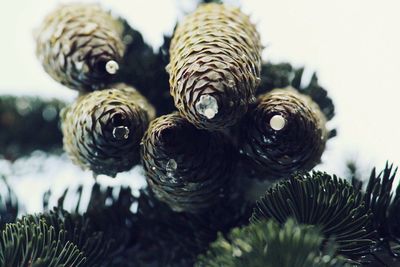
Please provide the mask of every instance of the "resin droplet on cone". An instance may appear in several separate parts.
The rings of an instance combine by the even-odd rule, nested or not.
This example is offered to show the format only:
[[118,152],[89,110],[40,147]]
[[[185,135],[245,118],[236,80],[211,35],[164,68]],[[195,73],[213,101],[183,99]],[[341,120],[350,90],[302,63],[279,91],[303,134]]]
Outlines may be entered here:
[[62,118],[62,129],[64,137],[64,148],[73,161],[84,169],[90,169],[96,174],[105,174],[111,176],[115,176],[118,172],[127,171],[140,161],[140,141],[144,134],[148,126],[150,120],[154,118],[155,112],[153,108],[139,92],[134,89],[123,84],[118,84],[109,89],[89,93],[80,97],[72,106],[63,111]]
[[254,26],[246,15],[241,13],[239,9],[218,4],[203,4],[194,13],[186,17],[178,26],[171,41],[170,52],[171,61],[169,65],[171,95],[174,97],[175,105],[181,113],[185,117],[198,128],[212,130],[220,130],[233,125],[246,113],[249,103],[255,102],[254,94],[259,82],[261,63],[261,45],[259,36]]
[[53,79],[70,88],[85,92],[100,89],[113,81],[113,79],[118,71],[125,49],[122,39],[123,26],[121,22],[96,4],[80,4],[76,3],[61,6],[48,15],[37,30],[36,35],[36,53],[45,70]]
[[262,174],[262,176],[271,179],[277,179],[299,170],[309,170],[315,166],[319,161],[324,150],[327,139],[326,120],[318,105],[308,97],[291,88],[284,89],[276,89],[259,97],[256,104],[243,119],[239,127],[240,134],[239,141],[241,149],[246,157]]
[[144,167],[149,185],[159,199],[169,204],[171,208],[177,211],[197,212],[208,208],[222,199],[221,194],[225,189],[229,182],[236,161],[235,150],[232,144],[222,133],[205,131],[196,128],[178,113],[162,116],[152,121],[142,141],[141,154]]

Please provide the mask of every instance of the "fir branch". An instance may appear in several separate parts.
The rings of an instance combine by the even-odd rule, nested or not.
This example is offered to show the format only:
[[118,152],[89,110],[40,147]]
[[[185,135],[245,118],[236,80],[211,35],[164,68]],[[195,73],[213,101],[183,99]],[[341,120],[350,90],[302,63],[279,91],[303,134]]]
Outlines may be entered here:
[[43,221],[49,226],[53,227],[56,234],[63,232],[65,241],[73,243],[84,254],[86,258],[85,264],[82,266],[103,266],[101,265],[108,255],[111,247],[114,241],[113,239],[106,238],[102,232],[95,231],[90,220],[83,216],[70,215],[67,211],[56,208],[54,210],[47,213],[40,214],[35,216],[28,216],[26,219],[34,224],[37,224]]
[[273,219],[282,224],[291,216],[299,223],[319,226],[323,235],[327,238],[334,237],[338,245],[338,253],[343,255],[351,259],[357,259],[370,253],[375,243],[373,239],[375,235],[372,226],[371,215],[363,202],[361,193],[353,189],[352,186],[345,181],[336,177],[320,172],[313,172],[312,174],[306,173],[295,174],[288,180],[280,182],[268,190],[263,198],[257,203],[257,207],[254,211],[251,219],[252,223],[264,219]]
[[[83,188],[79,187],[75,196],[76,202],[69,216],[67,212],[63,211],[65,200],[69,190],[65,190],[63,195],[58,200],[58,204],[54,211],[61,213],[66,220],[65,224],[74,230],[74,232],[81,231],[85,236],[89,237],[93,236],[94,240],[87,240],[94,245],[85,245],[81,240],[82,251],[84,247],[92,247],[101,246],[90,254],[96,254],[94,258],[102,266],[108,266],[105,264],[124,251],[130,246],[132,246],[136,238],[135,223],[135,218],[133,213],[130,209],[135,200],[130,188],[121,187],[117,197],[113,197],[113,188],[109,187],[103,190],[97,182],[92,188],[88,204],[85,208],[81,206],[81,201]],[[81,214],[80,210],[85,210]]]
[[291,218],[281,227],[273,221],[261,221],[245,227],[233,229],[227,239],[220,233],[217,240],[211,244],[210,248],[206,254],[200,256],[196,266],[218,267],[221,266],[239,267],[243,266],[254,267],[274,267],[278,266],[283,267],[308,267],[351,266],[339,257],[335,257],[335,248],[333,243],[329,243],[324,252],[320,254],[320,249],[323,245],[323,238],[317,229],[313,227],[302,225],[297,225]]
[[387,162],[385,168],[385,169],[377,175],[376,171],[376,167],[372,170],[364,196],[365,207],[371,210],[372,214],[373,227],[376,229],[379,236],[384,239],[390,238],[390,232],[388,220],[388,213],[392,198],[392,188],[395,177],[397,172],[397,168],[393,170],[393,165],[389,166]]
[[57,232],[53,226],[49,226],[43,219],[34,218],[33,216],[28,216],[15,223],[7,224],[0,238],[0,266],[6,267],[25,266],[39,267],[40,266],[52,267],[69,266],[75,266],[77,267],[84,266],[86,259],[84,255],[75,244],[66,240],[66,233],[63,229]]
[[[388,210],[389,211],[388,216],[388,223],[390,227],[390,231],[392,239],[393,240],[395,240],[397,244],[400,244],[400,183],[398,183],[394,196]],[[392,175],[394,176],[396,175],[397,167],[394,174]]]
[[[236,194],[231,197],[230,201],[223,202],[205,212],[198,214],[174,212],[168,205],[158,200],[151,191],[146,189],[141,191],[138,201],[137,220],[135,228],[138,234],[136,244],[132,249],[125,254],[125,259],[119,259],[119,266],[192,266],[198,254],[206,250],[209,243],[215,240],[219,231],[226,233],[233,227],[243,225],[247,222],[252,207],[244,201],[241,194]],[[125,265],[121,262],[131,262],[131,264]]]
[[[393,184],[395,180],[398,168],[394,168],[393,165],[387,162],[384,169],[378,173],[374,167],[372,170],[363,196],[365,204],[365,209],[371,210],[372,227],[376,230],[378,237],[378,241],[375,250],[374,257],[379,260],[387,254],[397,260],[400,258],[398,245],[400,245],[400,233],[399,229],[400,225],[400,200],[400,185],[397,185],[397,189],[393,193]],[[358,178],[354,178],[352,183],[359,183],[360,191],[363,187],[363,182]]]
[[[161,202],[147,189],[141,190],[138,197],[133,195],[130,188],[121,188],[117,197],[112,194],[118,188],[101,188],[98,184],[94,184],[90,195],[88,207],[81,207],[82,187],[79,188],[75,197],[76,201],[71,211],[74,224],[67,224],[74,226],[84,218],[88,224],[85,230],[85,236],[95,231],[102,231],[105,240],[114,240],[107,254],[107,258],[103,260],[103,266],[125,267],[130,266],[192,266],[198,254],[206,250],[209,243],[215,240],[219,231],[226,233],[232,228],[247,223],[253,206],[243,200],[243,195],[240,190],[233,190],[225,193],[229,195],[229,201],[224,201],[203,213],[197,214],[175,212],[165,204]],[[63,209],[65,201],[69,193],[67,189],[58,201],[58,209]],[[44,206],[48,207],[49,192],[44,198]],[[137,206],[136,212],[132,207]],[[74,229],[70,225],[69,229]]]
[[[8,239],[13,239],[18,240],[19,236],[19,231],[27,232],[32,230],[32,238],[35,240],[27,239],[26,242],[32,245],[32,257],[35,257],[36,251],[42,247],[50,247],[53,241],[49,237],[41,241],[35,241],[37,233],[33,231],[37,226],[41,229],[45,228],[41,234],[49,233],[50,237],[62,237],[57,242],[62,246],[72,247],[85,257],[85,260],[81,262],[79,266],[103,266],[103,262],[107,257],[112,256],[111,251],[115,242],[110,236],[106,236],[101,232],[94,229],[91,219],[85,216],[73,215],[64,210],[55,207],[54,210],[35,215],[28,215],[19,220],[9,229],[9,223],[3,233],[3,235],[12,229],[12,233],[8,233]],[[44,260],[43,264],[49,264],[62,256],[61,252],[57,246],[53,254],[49,254],[45,260],[42,256],[38,257],[38,263]],[[24,260],[22,255],[17,255],[15,259],[5,259],[5,263]],[[25,249],[23,245],[21,248],[17,247],[20,241],[16,244],[12,245],[14,250]],[[45,250],[43,253],[47,253]]]

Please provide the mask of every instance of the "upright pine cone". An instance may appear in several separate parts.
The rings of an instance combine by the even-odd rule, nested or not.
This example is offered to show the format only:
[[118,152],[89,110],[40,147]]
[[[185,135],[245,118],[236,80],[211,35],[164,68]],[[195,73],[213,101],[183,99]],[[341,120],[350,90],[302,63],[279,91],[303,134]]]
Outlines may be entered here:
[[235,163],[236,156],[231,142],[219,132],[210,132],[198,129],[177,113],[162,116],[152,121],[142,140],[143,143],[141,149],[142,161],[149,185],[159,199],[167,203],[174,211],[186,211],[195,213],[209,207],[219,201],[224,194]]
[[239,143],[243,154],[269,179],[275,179],[280,178],[298,170],[308,170],[314,167],[319,161],[324,150],[327,139],[327,131],[325,126],[326,120],[318,105],[312,101],[310,97],[301,94],[294,89],[290,88],[284,89],[275,89],[268,93],[259,96],[257,103],[248,113],[241,122],[240,127]]
[[64,148],[71,158],[73,162],[85,169],[90,169],[96,174],[105,174],[113,177],[119,172],[128,170],[140,161],[140,141],[148,126],[150,120],[154,118],[155,112],[153,108],[142,95],[134,89],[123,84],[118,84],[112,88],[93,92],[79,97],[73,105],[62,112],[62,125]]
[[247,16],[235,8],[213,3],[200,5],[194,13],[186,17],[184,21],[178,26],[171,41],[170,52],[171,61],[167,69],[170,73],[170,89],[176,106],[183,116],[197,127],[212,130],[219,130],[233,125],[246,113],[249,104],[255,101],[254,93],[260,81],[259,77],[261,65],[261,45],[259,35]]
[[81,91],[91,91],[96,90],[110,83],[115,75],[118,69],[123,56],[125,47],[122,41],[122,37],[123,25],[119,20],[112,17],[110,13],[103,10],[99,5],[93,4],[80,4],[76,3],[61,6],[47,16],[37,31],[36,38],[37,45],[36,49],[36,53],[45,70],[52,78],[66,86]]

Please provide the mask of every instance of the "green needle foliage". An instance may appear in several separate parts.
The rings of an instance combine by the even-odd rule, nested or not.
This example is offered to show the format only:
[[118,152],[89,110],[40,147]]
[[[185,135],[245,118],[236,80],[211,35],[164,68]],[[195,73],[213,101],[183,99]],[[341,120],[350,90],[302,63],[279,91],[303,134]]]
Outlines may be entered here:
[[[2,233],[2,242],[3,262],[7,266],[24,266],[25,261],[35,260],[34,262],[50,264],[49,266],[61,266],[60,260],[70,263],[76,257],[79,262],[79,266],[102,266],[103,261],[108,257],[112,255],[110,249],[113,243],[112,239],[106,239],[103,233],[94,231],[91,221],[87,218],[83,216],[74,216],[63,210],[55,208],[54,210],[46,213],[35,215],[28,215],[12,224],[7,224]],[[70,255],[65,255],[62,253],[73,253]],[[28,246],[28,252],[24,251]],[[13,265],[20,261],[19,265]],[[43,251],[36,251],[39,249],[43,249]],[[61,257],[68,257],[64,259]]]
[[28,217],[28,220],[37,224],[41,221],[43,221],[48,225],[54,228],[55,233],[65,232],[64,236],[65,240],[72,243],[77,246],[80,251],[85,254],[86,260],[84,266],[101,266],[101,263],[109,256],[111,247],[114,241],[113,239],[106,239],[102,232],[98,232],[93,229],[91,221],[83,216],[75,216],[70,214],[66,211],[55,208],[53,211],[34,216]]
[[392,188],[395,177],[397,172],[397,168],[393,170],[393,165],[386,164],[385,169],[377,175],[376,169],[374,168],[371,173],[364,196],[364,200],[366,208],[370,209],[372,213],[372,218],[374,229],[376,229],[378,234],[381,238],[385,238],[390,237],[390,226],[388,220],[389,213],[389,209],[393,197]]
[[295,74],[294,72],[294,68],[291,64],[287,63],[282,63],[274,64],[269,62],[267,63],[263,63],[261,73],[261,79],[260,84],[258,88],[257,94],[262,94],[270,91],[276,88],[284,88],[290,86],[292,86],[291,82],[293,79]]
[[338,246],[337,252],[351,259],[357,259],[370,253],[375,243],[373,239],[375,234],[371,226],[372,222],[370,212],[366,209],[362,198],[362,194],[354,189],[348,182],[333,176],[320,172],[300,173],[293,175],[290,179],[278,183],[267,191],[264,197],[258,202],[251,219],[252,223],[265,219],[273,219],[282,224],[289,218],[293,217],[298,223],[318,226],[325,238],[335,238]]
[[[247,204],[238,190],[231,194],[230,201],[222,202],[212,209],[200,214],[182,213],[175,212],[167,205],[156,198],[152,192],[147,189],[140,190],[140,195],[135,197],[130,188],[120,188],[118,195],[114,194],[118,188],[102,188],[96,183],[91,190],[88,207],[82,207],[81,202],[83,187],[79,188],[70,214],[63,212],[65,200],[71,196],[68,190],[59,198],[57,208],[52,212],[46,211],[47,214],[57,213],[63,220],[64,228],[71,232],[80,234],[67,236],[84,252],[93,256],[101,266],[125,267],[138,266],[192,266],[198,254],[205,251],[208,247],[209,243],[215,240],[219,231],[226,233],[232,228],[247,223],[253,207]],[[95,249],[88,253],[86,247],[92,248],[97,246],[82,246],[88,242],[98,244],[95,238],[90,242],[89,237],[96,237],[97,232],[102,233],[107,249]],[[50,192],[44,196],[44,208],[48,211]],[[58,229],[59,223],[53,219],[50,223]],[[80,236],[82,240],[77,240],[75,236]]]
[[[388,209],[389,211],[388,218],[389,220],[390,232],[392,239],[392,240],[396,240],[397,244],[400,244],[400,184],[398,184],[396,189],[395,194],[390,205]],[[394,176],[397,174],[395,173],[392,175]],[[397,167],[396,170],[397,172]]]
[[2,231],[0,239],[0,266],[5,267],[23,267],[27,266],[31,267],[45,267],[75,266],[77,267],[84,266],[86,259],[84,255],[76,245],[66,239],[66,233],[64,230],[56,231],[54,227],[49,225],[42,219],[37,220],[29,215],[18,222],[6,225],[6,228]]
[[165,267],[169,266],[178,267],[180,266],[185,267],[193,265],[198,254],[204,252],[208,247],[209,243],[215,240],[219,231],[226,233],[233,227],[244,225],[248,220],[251,210],[251,206],[247,205],[243,199],[238,196],[233,198],[229,201],[223,202],[209,210],[200,214],[194,214],[182,212],[175,212],[166,204],[158,200],[151,191],[145,190],[141,190],[140,195],[137,199],[137,209],[134,230],[137,234],[135,244],[120,258],[115,260],[110,266],[117,266],[121,267],[134,266],[156,266]]
[[[113,196],[113,188],[109,187],[103,189],[96,182],[92,189],[87,207],[82,207],[81,202],[83,188],[79,187],[76,194],[74,194],[76,202],[70,213],[64,210],[64,205],[69,189],[65,190],[63,195],[59,198],[57,206],[52,213],[56,213],[61,217],[66,228],[72,232],[69,236],[86,254],[89,260],[93,260],[90,266],[111,266],[106,263],[111,261],[128,248],[133,245],[137,235],[134,214],[130,209],[135,200],[130,188],[121,187],[118,195]],[[44,209],[48,210],[48,199],[51,193],[47,193],[44,199]],[[56,221],[51,224],[56,225]]]
[[7,182],[5,177],[1,176],[0,177],[0,184],[2,184],[2,190],[0,194],[0,230],[2,230],[6,224],[7,223],[15,222],[16,219],[18,214],[19,208],[18,201],[16,196]]
[[221,233],[217,240],[211,244],[210,248],[206,254],[200,256],[196,266],[218,267],[223,266],[236,267],[240,267],[244,266],[249,267],[317,267],[340,266],[348,266],[343,259],[334,256],[335,252],[333,244],[331,242],[325,252],[321,254],[320,249],[323,245],[323,238],[315,227],[301,225],[297,225],[294,220],[289,219],[282,227],[272,220],[266,221],[261,221],[251,225],[240,228],[234,228],[226,239]]
[[[46,195],[44,207],[46,211],[42,214],[26,216],[12,224],[7,224],[0,239],[0,266],[16,266],[20,267],[31,266],[82,266],[86,267],[104,266],[116,256],[126,249],[128,242],[135,232],[130,230],[126,225],[133,226],[132,221],[122,213],[127,211],[124,207],[128,206],[129,215],[133,214],[129,210],[133,200],[131,190],[121,189],[119,197],[113,198],[110,190],[101,191],[97,183],[93,188],[89,205],[86,211],[82,214],[78,213],[81,195],[78,196],[78,203],[74,212],[70,213],[62,209],[67,190],[58,201],[59,206],[48,212],[48,201],[49,194]],[[110,205],[104,205],[111,195]],[[82,188],[78,191],[82,194]],[[128,201],[125,196],[129,196]]]
[[[393,167],[393,164],[386,163],[385,168],[378,173],[374,167],[372,170],[363,196],[365,204],[365,208],[371,210],[373,227],[377,231],[378,237],[378,242],[375,249],[378,254],[387,253],[394,258],[400,258],[399,248],[400,242],[400,186],[399,184],[394,192],[394,183],[398,169]],[[364,183],[357,177],[353,177],[352,182],[359,185],[360,190],[362,190]]]
[[133,29],[128,25],[126,21],[123,21],[125,27],[123,35],[126,43],[126,49],[124,57],[124,62],[118,78],[119,81],[132,85],[146,97],[156,108],[158,115],[167,114],[175,110],[174,104],[169,92],[169,76],[165,69],[165,68],[169,61],[169,46],[171,38],[164,36],[164,43],[156,54],[150,45],[145,42],[140,32]]

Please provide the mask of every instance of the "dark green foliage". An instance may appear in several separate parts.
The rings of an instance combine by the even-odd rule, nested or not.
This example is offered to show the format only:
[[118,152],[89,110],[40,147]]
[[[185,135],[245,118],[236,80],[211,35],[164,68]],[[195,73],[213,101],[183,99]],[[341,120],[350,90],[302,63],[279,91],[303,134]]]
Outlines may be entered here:
[[[318,104],[328,121],[333,118],[335,113],[333,101],[328,95],[326,90],[319,85],[316,73],[313,73],[310,81],[307,85],[303,86],[301,84],[302,79],[304,79],[304,68],[294,68],[290,63],[279,63],[277,64],[267,63],[262,64],[261,77],[261,82],[257,94],[262,94],[276,88],[282,88],[291,86],[297,89],[302,93],[308,95]],[[330,133],[332,138],[336,133],[334,130]]]
[[[219,231],[226,233],[233,227],[243,225],[248,222],[252,207],[244,201],[240,189],[230,195],[230,201],[222,202],[214,208],[200,214],[180,213],[175,212],[165,204],[161,202],[147,189],[141,190],[138,197],[133,195],[130,188],[121,188],[117,197],[112,194],[117,190],[110,187],[103,189],[96,183],[92,189],[89,201],[88,207],[81,207],[82,187],[79,188],[76,203],[71,211],[71,215],[63,215],[69,223],[63,223],[76,234],[76,228],[84,230],[82,236],[84,242],[89,236],[93,236],[97,233],[102,232],[103,238],[109,246],[105,257],[99,256],[104,266],[126,267],[131,266],[192,266],[198,254],[205,251],[211,241],[215,240]],[[58,206],[55,210],[58,214],[66,214],[59,210],[63,208],[68,192],[67,190],[59,199]],[[47,210],[50,193],[46,193],[44,200],[44,206]],[[90,255],[100,251],[96,249]],[[52,221],[52,225],[60,224]],[[81,213],[82,208],[85,212]]]
[[380,237],[385,238],[390,236],[390,226],[388,222],[388,217],[389,207],[391,203],[392,197],[392,193],[391,191],[394,179],[396,175],[397,168],[393,170],[393,165],[386,164],[385,169],[377,175],[375,168],[372,170],[364,196],[365,207],[371,210],[373,217],[372,215],[373,226],[377,231]]
[[125,256],[130,259],[117,259],[117,266],[191,266],[195,257],[200,250],[205,247],[212,238],[211,233],[204,229],[197,227],[196,223],[185,216],[185,214],[174,212],[165,204],[156,199],[152,193],[148,191],[142,191],[138,200],[138,209],[136,214],[137,218],[135,231],[138,235],[136,244],[132,248]]
[[353,161],[348,161],[346,165],[348,174],[347,177],[349,181],[351,181],[353,187],[357,190],[361,191],[362,189],[363,183],[360,179],[360,175],[358,172],[356,163]]
[[[118,204],[118,208],[111,212],[112,207],[108,209],[102,206],[104,198],[101,196],[108,196],[107,193],[100,194],[98,186],[94,186],[91,198],[91,202],[86,212],[82,215],[76,212],[72,214],[62,209],[65,197],[65,193],[59,200],[59,207],[55,207],[52,211],[45,211],[44,213],[36,215],[29,215],[20,220],[16,224],[16,229],[20,228],[24,225],[29,225],[30,229],[35,229],[31,227],[46,227],[50,229],[49,232],[52,236],[62,236],[61,245],[65,244],[70,247],[69,242],[85,257],[85,261],[78,266],[104,266],[103,263],[112,257],[122,249],[121,246],[126,245],[123,241],[129,234],[121,228],[121,224],[117,224],[116,220],[125,221],[125,217],[116,215],[124,205]],[[52,256],[55,260],[59,252],[54,252],[54,255],[49,255],[45,262],[50,263]],[[8,234],[14,236],[10,239],[18,239],[18,233],[14,231]],[[51,243],[45,243],[53,240],[45,239],[42,246],[50,246]],[[13,247],[16,251],[20,248]],[[79,194],[78,203],[81,197]],[[108,227],[101,227],[106,224]],[[79,209],[79,204],[75,207]],[[116,205],[113,202],[111,206]],[[122,188],[121,192],[125,191]],[[79,190],[80,194],[83,191]],[[96,203],[93,202],[95,198]]]
[[[35,266],[86,266],[90,267],[101,266],[111,266],[107,264],[116,256],[122,253],[131,242],[131,238],[137,233],[131,228],[134,224],[133,213],[129,210],[133,202],[133,198],[130,189],[122,188],[118,197],[113,197],[111,188],[102,191],[97,183],[93,188],[88,207],[82,215],[79,211],[82,188],[79,188],[77,202],[74,212],[70,213],[62,209],[64,204],[67,191],[61,196],[56,207],[52,210],[36,215],[27,215],[13,224],[8,224],[2,234],[0,245],[0,266],[28,266],[28,261]],[[48,206],[47,199],[44,206],[46,210]],[[47,192],[45,200],[50,196]],[[28,251],[24,252],[27,246]]]
[[25,220],[29,221],[33,224],[40,224],[40,220],[53,228],[56,234],[63,233],[65,241],[70,242],[75,245],[85,256],[86,260],[84,266],[99,266],[108,256],[110,252],[110,248],[114,240],[106,238],[102,232],[97,232],[93,229],[92,222],[84,216],[74,216],[63,210],[55,208],[54,210],[47,213],[40,214],[35,216],[28,216]]
[[49,267],[72,266],[77,267],[84,266],[86,259],[84,255],[76,245],[66,240],[66,233],[63,229],[56,231],[54,227],[47,224],[44,220],[31,216],[27,216],[16,223],[7,224],[0,238],[0,266],[5,267],[23,267],[27,266],[32,267]]
[[21,156],[27,155],[36,150],[43,150],[49,152],[61,151],[62,143],[62,135],[59,126],[59,120],[58,113],[66,104],[57,100],[45,100],[38,97],[32,97],[0,96],[0,155],[8,159],[13,160]]
[[294,175],[288,180],[280,182],[268,190],[263,198],[257,203],[257,207],[254,211],[251,219],[252,223],[264,219],[273,219],[282,224],[291,216],[299,223],[319,226],[323,235],[327,238],[335,238],[338,245],[338,253],[352,259],[357,259],[370,253],[375,243],[373,240],[375,233],[373,230],[371,216],[364,204],[362,194],[354,189],[350,184],[343,180],[318,171],[311,174],[307,173],[299,173]]
[[138,209],[136,215],[137,219],[135,229],[138,234],[136,243],[126,255],[125,259],[118,259],[120,264],[111,266],[158,266],[162,267],[167,266],[192,266],[198,254],[206,250],[210,242],[216,239],[218,230],[226,233],[233,227],[239,226],[245,224],[252,208],[245,203],[240,195],[233,196],[230,202],[222,202],[214,208],[200,214],[180,213],[175,212],[164,203],[159,201],[152,193],[146,190],[142,190],[138,200]]
[[[388,216],[390,228],[390,232],[393,238],[393,239],[397,240],[398,245],[399,244],[400,236],[400,184],[398,184],[396,189],[395,194],[389,207],[389,214]],[[397,167],[393,175],[393,177],[396,175]]]
[[0,199],[0,229],[1,231],[4,227],[6,223],[16,222],[15,221],[16,219],[18,214],[19,208],[18,201],[14,193],[9,185],[6,180],[6,178],[0,175],[0,180],[3,188],[1,188]]
[[289,219],[282,227],[273,221],[261,221],[251,225],[240,228],[234,228],[226,239],[221,233],[217,240],[211,244],[210,248],[206,254],[200,256],[196,266],[218,267],[223,266],[236,267],[240,267],[244,266],[249,267],[307,267],[350,266],[344,260],[335,256],[335,250],[333,243],[329,243],[325,251],[321,254],[320,249],[323,245],[324,238],[315,227],[301,225],[297,225],[293,220]]
[[[133,243],[136,237],[135,223],[135,219],[134,215],[130,209],[135,200],[130,190],[132,189],[121,187],[118,196],[113,196],[113,188],[109,187],[105,189],[101,189],[99,184],[95,184],[92,188],[88,205],[85,209],[81,205],[82,191],[82,187],[79,187],[76,196],[76,205],[70,213],[63,211],[65,199],[67,195],[68,189],[58,200],[58,207],[54,210],[63,216],[65,221],[64,224],[75,233],[81,231],[79,243],[85,252],[84,248],[88,248],[98,264],[102,263],[101,267],[118,255]],[[75,235],[70,237],[77,242]],[[83,208],[84,212],[80,212]]]
[[[396,191],[393,193],[393,184],[395,180],[398,169],[393,167],[393,164],[390,165],[386,163],[385,167],[381,172],[377,173],[376,168],[373,168],[370,175],[367,186],[363,195],[366,209],[370,209],[372,213],[372,220],[374,229],[377,231],[378,237],[378,242],[376,246],[377,254],[384,254],[386,251],[391,256],[395,258],[400,258],[399,250],[400,240],[400,187],[398,184]],[[360,190],[362,187],[363,183],[358,177],[353,177],[352,182],[360,184]]]
[[274,63],[262,63],[261,76],[261,81],[257,93],[262,94],[270,91],[277,88],[284,88],[290,86],[294,76],[294,69],[291,64],[287,63],[283,63],[273,64]]
[[164,43],[156,54],[152,47],[145,42],[140,32],[133,29],[124,20],[125,30],[123,35],[126,45],[126,49],[124,58],[124,62],[119,73],[120,77],[118,79],[123,82],[132,85],[144,95],[156,108],[157,114],[161,115],[169,113],[175,110],[172,97],[170,96],[169,89],[168,74],[165,69],[165,68],[169,61],[169,45],[171,38],[164,36]]

